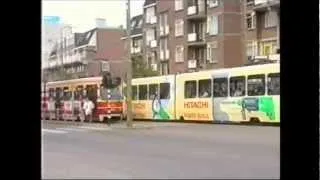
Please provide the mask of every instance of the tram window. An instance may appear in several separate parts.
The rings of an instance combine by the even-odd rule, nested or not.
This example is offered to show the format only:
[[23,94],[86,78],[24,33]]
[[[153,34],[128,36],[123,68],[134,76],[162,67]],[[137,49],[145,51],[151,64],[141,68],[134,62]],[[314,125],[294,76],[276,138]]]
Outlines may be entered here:
[[214,84],[214,89],[213,96],[216,97],[227,97],[228,95],[228,82],[227,78],[216,78],[213,80]]
[[159,88],[158,84],[150,84],[149,87],[149,99],[152,100],[156,97],[155,96],[159,94]]
[[71,99],[72,95],[72,92],[67,88],[69,87],[64,87],[63,90],[63,100],[67,101]]
[[211,81],[210,79],[207,79],[203,80],[199,80],[199,97],[202,98],[206,98],[211,97]]
[[132,86],[132,100],[137,100],[138,98],[137,99],[137,95],[138,89],[137,91],[137,86]]
[[56,88],[56,92],[55,90],[56,94],[55,97],[58,99],[62,98],[62,89],[60,88]]
[[273,73],[268,75],[268,95],[280,95],[280,74],[278,73]]
[[170,99],[170,83],[160,83],[160,99]]
[[49,96],[50,98],[54,98],[55,94],[54,95],[54,90],[55,89],[51,88],[49,90]]
[[74,94],[74,99],[76,100],[80,100],[83,95],[83,86],[77,86],[75,91]]
[[261,74],[259,75],[252,75],[248,76],[248,81],[247,79],[248,87],[248,96],[260,96],[265,94],[265,75]]
[[196,81],[186,81],[185,84],[184,89],[185,87],[185,98],[196,98],[197,94],[197,87],[196,83],[197,85]]
[[245,76],[238,76],[236,77],[231,77],[230,80],[230,96],[232,97],[245,96]]
[[148,94],[147,89],[147,85],[139,85],[139,100],[147,100],[148,95],[147,92]]
[[87,96],[90,100],[95,101],[97,98],[97,85],[87,85],[86,88]]

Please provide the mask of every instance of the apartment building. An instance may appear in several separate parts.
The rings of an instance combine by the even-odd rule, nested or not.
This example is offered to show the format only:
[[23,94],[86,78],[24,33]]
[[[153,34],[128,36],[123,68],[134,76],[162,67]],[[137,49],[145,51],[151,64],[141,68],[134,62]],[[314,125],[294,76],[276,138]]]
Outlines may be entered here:
[[[279,17],[280,7],[279,0],[245,0],[241,1],[237,0],[172,0],[168,1],[162,0],[145,0],[143,7],[143,15],[138,17],[144,21],[142,21],[138,37],[132,33],[132,47],[139,45],[139,51],[150,68],[155,71],[159,71],[162,75],[222,68],[241,66],[245,64],[250,60],[258,57],[279,59]],[[131,25],[133,29],[135,22],[136,16],[131,21]]]
[[242,36],[240,20],[241,22],[240,2],[236,0],[221,1],[215,0],[174,0],[170,1],[152,0],[146,0],[144,4],[143,27],[144,57],[151,68],[158,71],[162,74],[170,74],[197,71],[207,69],[229,67],[239,66],[244,63],[242,58],[241,41]]
[[252,59],[258,56],[259,57],[268,58],[274,60],[279,60],[280,58],[279,54],[280,52],[280,0],[247,0],[243,8],[246,14],[246,28],[247,50],[247,55],[248,59]]
[[124,64],[125,55],[124,42],[120,40],[124,30],[121,28],[104,28],[98,27],[82,33],[70,33],[63,36],[63,39],[56,44],[50,54],[49,61],[49,66],[46,70],[48,75],[48,81],[63,80],[67,79],[88,77],[101,75],[103,69],[106,62],[108,63],[108,68],[113,75],[123,77],[125,73]]
[[[130,19],[131,35],[131,56],[142,56],[143,54],[143,34],[142,30],[143,20],[143,15],[138,15]],[[126,40],[126,32],[124,32],[124,34],[122,38],[120,39],[125,40]]]

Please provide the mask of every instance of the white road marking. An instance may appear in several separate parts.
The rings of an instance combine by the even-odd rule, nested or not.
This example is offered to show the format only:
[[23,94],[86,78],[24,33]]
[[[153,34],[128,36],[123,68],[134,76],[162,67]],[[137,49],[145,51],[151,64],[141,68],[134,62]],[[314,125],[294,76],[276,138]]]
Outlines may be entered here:
[[59,130],[47,129],[42,129],[42,133],[50,133],[61,134],[65,134],[69,132]]
[[82,126],[84,127],[79,127],[79,128],[91,130],[111,130],[111,128],[107,128],[97,127],[90,127]]
[[72,131],[83,132],[88,130],[76,128],[57,128],[60,130],[68,131]]

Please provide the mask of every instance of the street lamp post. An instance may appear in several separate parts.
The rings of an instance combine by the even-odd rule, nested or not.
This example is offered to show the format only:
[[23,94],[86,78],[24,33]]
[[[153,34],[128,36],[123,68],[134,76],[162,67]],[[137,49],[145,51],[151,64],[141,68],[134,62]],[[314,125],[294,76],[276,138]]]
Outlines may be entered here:
[[132,86],[131,82],[132,78],[132,69],[131,52],[131,36],[130,15],[130,0],[127,0],[127,21],[127,52],[128,60],[127,65],[128,63],[127,72],[127,97],[127,127],[132,127],[132,118],[133,120],[132,113]]

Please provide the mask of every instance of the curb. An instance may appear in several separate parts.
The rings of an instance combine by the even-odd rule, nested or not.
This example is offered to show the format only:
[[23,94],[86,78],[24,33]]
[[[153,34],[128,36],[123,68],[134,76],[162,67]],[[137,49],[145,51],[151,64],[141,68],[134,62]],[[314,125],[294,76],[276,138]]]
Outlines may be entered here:
[[97,129],[97,128],[102,130],[105,129],[129,129],[127,130],[134,129],[150,129],[156,127],[162,127],[164,126],[150,125],[138,124],[134,124],[132,128],[129,128],[125,125],[127,124],[112,124],[110,125],[98,123],[79,122],[61,121],[57,121],[43,120],[43,123],[46,124],[52,124],[63,125],[67,125],[72,127],[76,127],[90,129]]

